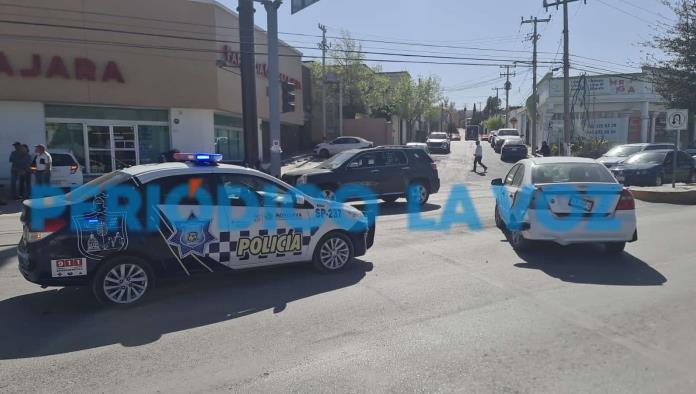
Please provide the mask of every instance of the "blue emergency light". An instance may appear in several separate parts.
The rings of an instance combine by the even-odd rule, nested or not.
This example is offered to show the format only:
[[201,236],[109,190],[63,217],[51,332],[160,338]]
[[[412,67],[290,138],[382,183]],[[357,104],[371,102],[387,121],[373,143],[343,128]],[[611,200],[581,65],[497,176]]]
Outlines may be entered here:
[[204,165],[207,164],[215,164],[223,160],[223,155],[214,153],[175,153],[173,158],[177,161],[187,162],[191,162]]

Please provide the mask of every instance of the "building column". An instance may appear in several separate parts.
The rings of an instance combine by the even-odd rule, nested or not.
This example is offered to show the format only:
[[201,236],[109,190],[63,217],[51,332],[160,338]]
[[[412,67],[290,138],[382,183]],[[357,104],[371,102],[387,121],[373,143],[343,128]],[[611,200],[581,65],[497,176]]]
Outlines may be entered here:
[[263,119],[259,118],[257,118],[257,122],[258,144],[258,156],[260,160],[260,163],[264,163],[268,158],[265,158],[263,155],[264,150],[263,149],[264,145],[263,144],[268,142],[263,140],[263,132],[262,127]]
[[652,118],[651,133],[650,138],[650,142],[653,143],[655,142],[656,126],[656,121],[659,114],[658,112],[654,112]]
[[646,101],[642,103],[641,112],[641,142],[648,142],[648,132],[650,116],[649,113],[649,103],[650,102]]

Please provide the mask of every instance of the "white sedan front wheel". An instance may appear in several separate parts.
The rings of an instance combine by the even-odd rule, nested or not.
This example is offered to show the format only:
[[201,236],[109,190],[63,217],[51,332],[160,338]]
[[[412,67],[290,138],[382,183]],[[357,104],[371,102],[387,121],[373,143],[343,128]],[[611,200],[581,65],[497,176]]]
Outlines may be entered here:
[[352,242],[349,237],[342,233],[338,232],[333,232],[326,235],[320,240],[315,249],[313,259],[314,266],[319,270],[323,272],[336,272],[342,270],[349,264],[353,257],[354,251]]

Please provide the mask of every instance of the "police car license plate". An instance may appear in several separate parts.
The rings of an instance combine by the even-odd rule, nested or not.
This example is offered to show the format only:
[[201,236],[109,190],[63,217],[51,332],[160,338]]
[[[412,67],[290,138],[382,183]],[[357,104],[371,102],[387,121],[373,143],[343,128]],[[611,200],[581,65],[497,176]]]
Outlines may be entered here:
[[581,209],[587,212],[592,211],[594,205],[594,201],[576,197],[572,197],[569,201],[569,206],[573,207],[574,208]]

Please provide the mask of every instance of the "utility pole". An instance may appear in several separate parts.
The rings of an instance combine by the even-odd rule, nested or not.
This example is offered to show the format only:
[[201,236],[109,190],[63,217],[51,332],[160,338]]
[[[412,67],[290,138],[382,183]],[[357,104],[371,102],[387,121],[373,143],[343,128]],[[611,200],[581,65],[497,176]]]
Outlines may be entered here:
[[320,49],[322,50],[322,80],[321,84],[322,94],[322,133],[324,140],[326,140],[327,134],[326,92],[326,52],[328,48],[326,37],[327,28],[325,25],[319,24],[318,26],[322,33],[322,41],[320,45]]
[[253,0],[239,0],[238,4],[239,22],[240,52],[240,65],[242,85],[242,111],[245,146],[245,161],[248,166],[257,168],[260,162],[259,158],[258,143],[257,103],[256,96],[256,74],[255,55],[254,32],[254,13]]
[[[500,100],[499,97],[499,90],[503,89],[499,87],[496,87],[491,89],[496,91],[496,104],[498,104]],[[495,115],[497,115],[497,109],[496,107],[496,111]]]
[[533,113],[531,114],[532,126],[530,144],[531,142],[531,151],[532,155],[535,155],[538,143],[537,138],[537,107],[538,103],[537,84],[537,45],[539,37],[537,26],[539,22],[546,23],[550,22],[552,18],[540,19],[536,17],[527,20],[522,19],[521,24],[533,23],[533,34],[532,38],[533,44],[533,63],[532,61],[533,69],[533,91],[532,95],[533,99]]
[[510,81],[510,76],[515,76],[515,73],[510,73],[510,67],[514,68],[516,65],[509,66],[511,65],[501,66],[501,67],[506,69],[505,73],[501,74],[501,77],[504,76],[507,78],[504,88],[506,92],[506,98],[505,121],[505,127],[510,127],[508,122],[509,118],[509,93],[511,89],[512,85]]
[[[543,5],[548,12],[548,7],[555,6],[557,10],[559,5],[563,5],[564,24],[564,28],[563,32],[564,36],[564,55],[563,59],[564,79],[564,119],[563,142],[565,154],[570,155],[568,144],[569,144],[571,137],[571,130],[572,130],[570,114],[570,81],[569,73],[570,69],[569,50],[569,28],[568,3],[575,2],[581,0],[558,0],[553,3],[548,3],[548,0],[543,0]],[[587,0],[582,0],[586,4]]]
[[441,103],[441,108],[440,125],[440,132],[444,132],[444,103],[445,102]]
[[271,160],[271,175],[280,178],[281,156],[282,151],[280,143],[281,139],[280,122],[279,84],[280,86],[279,73],[278,44],[278,20],[277,16],[282,0],[267,0],[262,3],[267,11],[268,63],[268,84],[269,118],[271,146],[270,150]]

